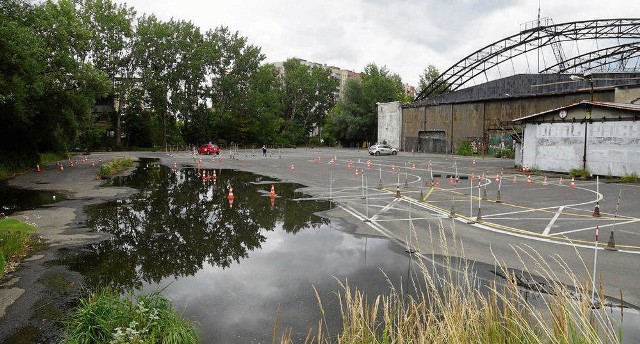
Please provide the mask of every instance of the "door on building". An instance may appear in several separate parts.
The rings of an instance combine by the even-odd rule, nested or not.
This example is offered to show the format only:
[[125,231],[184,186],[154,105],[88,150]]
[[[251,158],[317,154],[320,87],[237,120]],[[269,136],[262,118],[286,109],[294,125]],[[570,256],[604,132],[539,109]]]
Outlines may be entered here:
[[447,145],[447,139],[445,131],[418,131],[418,151],[425,153],[446,153]]

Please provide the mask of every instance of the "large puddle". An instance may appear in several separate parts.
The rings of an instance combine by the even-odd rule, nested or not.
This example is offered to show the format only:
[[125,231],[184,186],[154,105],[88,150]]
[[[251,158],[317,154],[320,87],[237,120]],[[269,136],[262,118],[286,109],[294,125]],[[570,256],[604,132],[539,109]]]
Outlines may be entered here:
[[[140,191],[129,199],[86,207],[88,225],[96,230],[112,233],[114,238],[93,245],[64,259],[65,263],[85,275],[91,287],[110,285],[124,292],[132,290],[148,292],[160,290],[174,302],[174,306],[188,318],[198,321],[203,342],[238,343],[259,343],[270,342],[278,308],[280,309],[279,328],[292,328],[295,341],[302,341],[310,328],[315,328],[322,316],[314,288],[321,298],[328,330],[335,335],[340,329],[341,321],[336,293],[345,281],[370,295],[389,294],[391,282],[398,289],[406,280],[410,261],[403,248],[385,239],[357,236],[338,230],[326,219],[314,214],[331,208],[331,203],[324,201],[291,201],[303,197],[296,184],[280,183],[273,179],[245,172],[217,170],[215,184],[212,170],[207,170],[208,180],[204,181],[194,168],[175,171],[150,161],[144,161],[131,176],[114,179],[112,185],[135,187]],[[235,198],[232,208],[227,198],[229,185],[233,188]],[[269,193],[272,184],[277,195],[272,205]]]
[[[86,207],[88,225],[95,230],[112,233],[112,238],[92,245],[86,249],[68,251],[62,262],[85,276],[89,287],[111,286],[124,293],[161,291],[185,317],[198,321],[203,343],[266,343],[272,340],[274,324],[278,320],[279,333],[290,327],[295,342],[302,342],[310,329],[317,331],[318,320],[323,319],[327,324],[323,331],[335,336],[342,327],[337,294],[342,292],[341,283],[347,282],[372,297],[391,293],[391,285],[398,291],[411,289],[407,277],[416,265],[402,247],[384,238],[355,235],[315,213],[331,209],[331,202],[311,200],[293,201],[305,197],[297,190],[300,186],[245,172],[222,170],[214,170],[199,171],[194,168],[173,170],[149,160],[143,160],[138,169],[129,176],[113,179],[110,185],[134,187],[140,191],[130,198]],[[628,310],[622,326],[626,341],[640,336],[637,332],[638,316],[636,311]],[[476,264],[477,277],[492,279],[491,266]],[[235,197],[233,205],[226,199],[231,186]],[[272,184],[277,194],[275,199],[268,197]],[[323,317],[315,290],[322,301]]]
[[57,192],[49,191],[23,189],[15,188],[8,186],[6,181],[0,180],[0,215],[3,214],[7,216],[19,211],[32,210],[39,207],[64,200],[65,196]]

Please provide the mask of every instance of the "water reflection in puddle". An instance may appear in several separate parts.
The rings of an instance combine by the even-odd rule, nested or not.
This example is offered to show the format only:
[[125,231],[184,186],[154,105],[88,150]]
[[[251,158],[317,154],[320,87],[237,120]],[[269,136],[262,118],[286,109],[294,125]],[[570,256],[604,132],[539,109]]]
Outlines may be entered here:
[[[129,199],[87,207],[88,223],[93,229],[113,233],[113,238],[93,245],[87,250],[66,258],[64,262],[87,277],[88,284],[93,287],[109,285],[124,292],[130,290],[148,292],[160,290],[174,302],[174,306],[186,317],[198,321],[203,342],[236,343],[270,343],[278,307],[280,311],[280,330],[291,327],[295,342],[302,341],[310,328],[315,328],[322,315],[313,287],[317,289],[325,309],[328,332],[334,335],[340,330],[341,322],[336,293],[341,291],[340,283],[347,282],[370,296],[390,293],[390,283],[399,290],[406,281],[410,260],[402,248],[386,239],[352,235],[338,230],[327,220],[314,214],[331,208],[329,202],[307,201],[295,202],[290,200],[303,196],[295,191],[300,185],[284,183],[266,177],[244,172],[225,170],[214,170],[208,170],[204,181],[201,172],[191,168],[174,171],[149,161],[144,161],[132,176],[113,179],[111,185],[135,187],[140,191]],[[637,312],[630,311],[625,314],[625,324],[638,324]],[[639,336],[624,325],[625,341]],[[235,199],[232,209],[227,199],[229,187],[233,187]],[[272,183],[277,194],[273,206],[268,196]],[[489,272],[490,266],[478,270]]]
[[21,189],[8,186],[7,182],[0,180],[0,213],[8,216],[18,211],[30,210],[49,204],[59,202],[65,199],[65,196],[57,192],[40,190]]
[[[296,339],[303,339],[310,327],[315,327],[321,316],[313,285],[319,291],[327,316],[328,327],[335,335],[341,323],[335,292],[340,291],[340,283],[348,279],[349,284],[373,295],[389,293],[389,284],[381,270],[387,273],[391,282],[399,286],[402,276],[406,277],[409,261],[406,253],[398,246],[385,239],[358,237],[334,229],[329,221],[314,214],[330,208],[330,202],[307,201],[295,202],[289,200],[303,196],[295,191],[300,185],[283,183],[250,173],[216,169],[215,184],[212,178],[204,180],[194,168],[175,171],[148,161],[144,161],[132,176],[112,180],[113,185],[126,185],[140,190],[129,199],[86,207],[89,227],[112,233],[114,238],[93,245],[89,250],[66,259],[67,264],[84,274],[91,286],[110,285],[122,291],[133,289],[149,292],[162,289],[184,315],[199,322],[203,342],[267,342],[271,340],[276,311],[280,307],[280,328],[292,328]],[[226,197],[229,185],[233,187],[235,198],[232,209]],[[273,207],[268,196],[272,183],[277,194]],[[213,176],[213,170],[207,170],[207,176]]]

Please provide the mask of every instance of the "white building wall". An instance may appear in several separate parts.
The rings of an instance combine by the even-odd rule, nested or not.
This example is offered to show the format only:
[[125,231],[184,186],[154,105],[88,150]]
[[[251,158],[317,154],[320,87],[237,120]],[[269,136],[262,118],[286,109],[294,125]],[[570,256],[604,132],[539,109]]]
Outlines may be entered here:
[[[634,173],[640,175],[640,122],[621,121],[619,122],[596,122],[587,124],[587,140],[586,169],[593,174],[608,176],[622,176]],[[572,169],[583,169],[584,146],[585,142],[585,123],[544,123],[542,124],[527,124],[525,127],[523,149],[523,161],[522,165],[546,171],[568,172]]]
[[401,138],[401,126],[402,119],[401,115],[402,113],[400,103],[396,101],[395,102],[383,103],[378,103],[378,142],[382,142],[385,141],[393,147],[399,147]]

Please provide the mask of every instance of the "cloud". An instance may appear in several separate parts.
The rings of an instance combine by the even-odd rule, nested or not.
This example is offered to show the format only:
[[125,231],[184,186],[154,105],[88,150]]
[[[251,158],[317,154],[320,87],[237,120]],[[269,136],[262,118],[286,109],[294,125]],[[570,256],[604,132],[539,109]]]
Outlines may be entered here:
[[[381,0],[309,1],[275,0],[266,2],[258,0],[228,1],[185,0],[178,3],[168,0],[130,0],[126,2],[140,13],[153,13],[162,19],[172,18],[190,20],[205,30],[224,25],[248,38],[250,43],[261,47],[269,62],[281,61],[291,57],[297,57],[320,63],[358,71],[371,62],[387,66],[390,71],[400,74],[404,81],[415,85],[427,64],[435,64],[441,72],[474,51],[519,31],[522,23],[536,20],[538,13],[538,1],[489,0],[485,1],[462,0],[392,1]],[[541,17],[552,17],[555,23],[600,18],[632,17],[640,12],[640,3],[621,0],[610,0],[605,7],[599,0],[543,1],[541,3]]]

